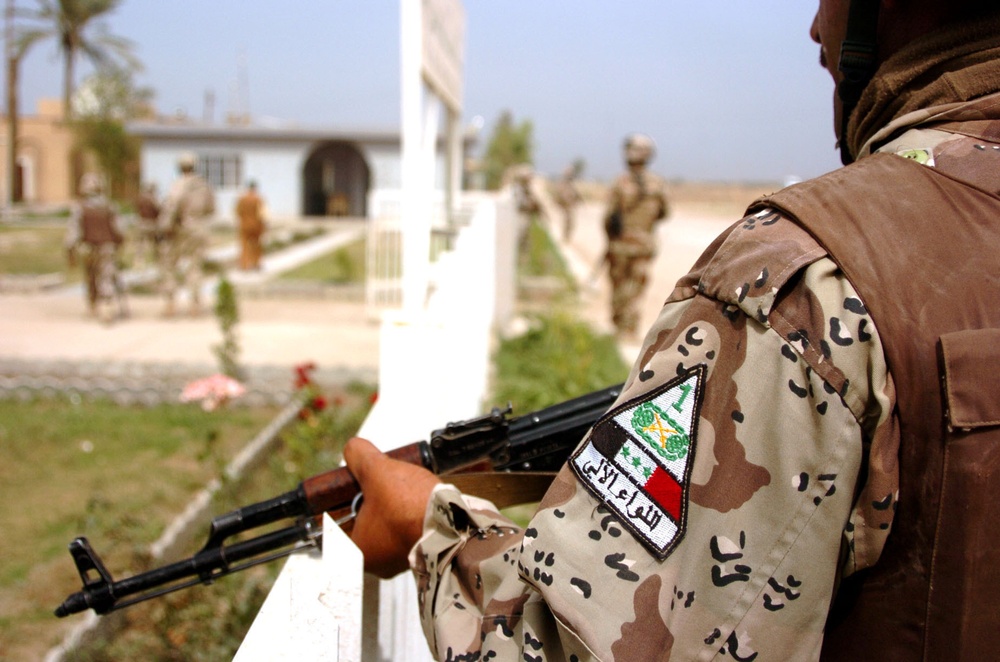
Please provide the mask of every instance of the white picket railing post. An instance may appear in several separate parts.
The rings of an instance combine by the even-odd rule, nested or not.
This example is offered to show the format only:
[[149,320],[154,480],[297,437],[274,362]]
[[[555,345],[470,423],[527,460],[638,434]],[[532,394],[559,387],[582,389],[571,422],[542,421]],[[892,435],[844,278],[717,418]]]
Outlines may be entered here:
[[337,662],[362,662],[362,641],[363,557],[358,549],[328,515],[323,515],[323,552],[299,553],[290,557],[235,656],[234,662],[324,661]]

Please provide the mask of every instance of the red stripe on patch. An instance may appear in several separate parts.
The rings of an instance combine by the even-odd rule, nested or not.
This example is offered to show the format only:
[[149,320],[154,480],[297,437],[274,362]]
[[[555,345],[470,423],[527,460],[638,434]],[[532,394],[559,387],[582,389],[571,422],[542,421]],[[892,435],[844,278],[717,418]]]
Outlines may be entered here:
[[649,495],[673,518],[675,522],[680,522],[681,510],[681,501],[683,493],[682,487],[672,475],[658,466],[644,486]]

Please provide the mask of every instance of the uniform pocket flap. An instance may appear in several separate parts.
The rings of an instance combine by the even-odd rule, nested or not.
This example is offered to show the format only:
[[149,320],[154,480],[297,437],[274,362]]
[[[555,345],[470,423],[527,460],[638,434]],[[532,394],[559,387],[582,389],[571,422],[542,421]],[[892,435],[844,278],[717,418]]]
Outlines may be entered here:
[[975,428],[1000,424],[1000,329],[978,329],[953,332],[940,337],[947,419],[950,425],[957,428]]

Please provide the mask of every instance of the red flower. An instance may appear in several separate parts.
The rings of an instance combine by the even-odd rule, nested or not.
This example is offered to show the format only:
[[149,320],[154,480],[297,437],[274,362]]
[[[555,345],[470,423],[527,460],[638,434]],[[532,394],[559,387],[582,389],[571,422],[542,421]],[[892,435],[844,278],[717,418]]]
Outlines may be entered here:
[[314,411],[319,412],[323,410],[327,407],[328,403],[325,397],[321,395],[317,395],[312,399],[311,403],[311,407]]
[[370,405],[374,405],[377,402],[378,398],[378,392],[376,391],[370,395],[369,400]]
[[294,366],[295,377],[294,386],[297,389],[302,389],[312,384],[310,373],[316,369],[316,364],[313,362],[307,362]]

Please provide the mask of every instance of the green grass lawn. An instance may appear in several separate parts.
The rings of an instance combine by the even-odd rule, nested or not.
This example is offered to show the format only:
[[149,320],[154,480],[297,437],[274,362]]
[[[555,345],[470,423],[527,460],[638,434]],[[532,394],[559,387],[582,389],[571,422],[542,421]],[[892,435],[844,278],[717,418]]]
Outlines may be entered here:
[[236,408],[207,413],[195,405],[170,405],[151,408],[125,408],[106,402],[70,402],[66,400],[41,400],[29,403],[0,400],[0,498],[6,506],[0,512],[0,530],[4,530],[4,562],[0,570],[0,659],[37,659],[20,653],[25,646],[43,646],[42,651],[58,642],[59,634],[52,611],[68,593],[79,589],[80,581],[66,547],[76,535],[88,535],[113,572],[133,569],[145,546],[160,536],[165,525],[217,471],[217,467],[255,435],[277,413],[275,409]]
[[[198,492],[276,415],[278,409],[233,407],[205,413],[197,404],[123,408],[112,403],[62,399],[26,402],[0,401],[0,497],[5,505],[0,512],[0,530],[4,531],[0,569],[0,660],[38,660],[81,618],[56,619],[52,610],[82,585],[66,546],[76,536],[85,535],[117,580],[149,568],[146,550]],[[273,563],[220,580],[209,586],[198,586],[123,610],[126,626],[109,641],[100,641],[72,655],[74,660],[176,659],[230,660],[282,564]],[[277,450],[240,483],[223,486],[212,505],[213,513],[218,514],[292,490],[303,478],[338,465],[342,444],[355,432],[370,408],[373,389],[361,383],[320,393],[328,404],[284,428]],[[208,528],[196,534],[190,555],[204,544]]]
[[[73,659],[78,662],[114,660],[230,660],[241,643],[282,565],[279,560],[225,577],[209,585],[199,585],[136,605],[121,612],[126,620],[124,628],[107,641],[98,641],[74,653]],[[357,430],[369,411],[374,390],[366,384],[350,384],[343,388],[325,392],[314,391],[307,401],[318,405],[304,407],[302,416],[281,433],[282,443],[266,464],[254,472],[235,490],[218,500],[216,515],[292,490],[304,478],[339,465],[342,445]],[[321,409],[312,396],[321,396],[326,404]],[[206,539],[199,537],[192,554]]]
[[113,573],[133,570],[145,547],[160,536],[165,526],[233,453],[256,435],[275,415],[276,409],[231,408],[207,413],[195,405],[166,405],[152,408],[122,407],[107,402],[69,401],[64,399],[29,402],[0,401],[0,501],[5,504],[0,513],[0,528],[3,532],[3,563],[0,567],[0,659],[37,659],[23,647],[38,653],[59,642],[59,626],[51,611],[71,592],[78,590],[81,583],[66,547],[78,535],[88,536]]
[[66,252],[63,243],[66,228],[56,225],[34,225],[30,226],[0,226],[0,274],[42,274],[67,272]]
[[576,283],[564,260],[547,231],[537,217],[533,217],[527,229],[527,237],[518,254],[518,272],[520,276],[535,277],[548,276],[560,279],[565,285],[568,292],[575,293]]
[[[47,221],[6,226],[0,224],[0,274],[33,275],[61,273],[71,280],[79,280],[82,267],[70,268],[67,263],[67,255],[64,242],[66,232],[65,221],[58,222]],[[125,242],[119,253],[119,262],[127,269],[136,263],[138,245],[138,230],[133,227],[125,229]],[[232,243],[237,239],[235,231],[227,228],[213,228],[209,234],[209,247],[215,248]],[[148,261],[149,257],[143,256]]]
[[366,242],[363,238],[327,254],[319,257],[301,265],[282,274],[280,278],[284,280],[307,280],[330,284],[363,283],[365,278]]
[[621,359],[614,337],[596,332],[586,323],[579,321],[575,312],[578,296],[576,283],[554,242],[542,224],[533,218],[518,256],[518,274],[522,279],[545,278],[554,283],[558,291],[551,293],[539,313],[527,315],[531,321],[530,329],[521,336],[502,340],[493,358],[495,373],[493,388],[493,402],[513,402],[516,412],[524,413],[538,409],[621,382],[627,377],[629,366]]
[[624,381],[628,374],[629,367],[622,359],[612,336],[596,333],[588,326],[564,312],[532,318],[531,328],[523,335],[501,341],[493,358],[496,370],[492,397],[495,402],[512,402],[517,413],[522,414],[555,404]]

